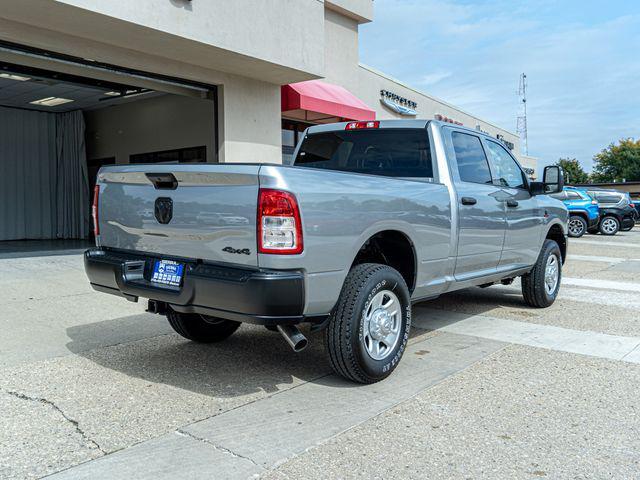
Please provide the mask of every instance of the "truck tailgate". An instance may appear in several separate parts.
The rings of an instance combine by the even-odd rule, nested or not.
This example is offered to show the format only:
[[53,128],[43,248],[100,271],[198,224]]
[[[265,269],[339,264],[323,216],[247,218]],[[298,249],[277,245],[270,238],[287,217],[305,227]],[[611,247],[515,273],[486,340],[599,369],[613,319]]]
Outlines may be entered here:
[[99,173],[98,182],[100,186],[99,210],[100,246],[169,256],[198,259],[257,267],[256,238],[256,225],[259,165],[208,164],[152,165],[125,165],[104,167]]

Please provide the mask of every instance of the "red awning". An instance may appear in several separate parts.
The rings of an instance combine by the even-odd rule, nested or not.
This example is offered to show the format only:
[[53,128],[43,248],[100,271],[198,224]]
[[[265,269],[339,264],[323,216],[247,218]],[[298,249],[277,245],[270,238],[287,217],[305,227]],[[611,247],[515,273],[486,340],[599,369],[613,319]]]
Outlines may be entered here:
[[298,118],[309,121],[323,121],[358,120],[362,121],[375,119],[375,111],[370,108],[363,102],[343,87],[316,80],[312,80],[281,86],[281,98],[282,112],[293,118]]

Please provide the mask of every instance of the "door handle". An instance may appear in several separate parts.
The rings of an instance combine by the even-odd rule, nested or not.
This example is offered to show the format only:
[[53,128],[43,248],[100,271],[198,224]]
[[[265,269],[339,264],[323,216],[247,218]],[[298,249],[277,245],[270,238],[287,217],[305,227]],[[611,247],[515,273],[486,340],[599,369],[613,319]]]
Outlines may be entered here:
[[461,199],[461,203],[464,205],[474,205],[478,202],[477,201],[475,198],[471,197],[462,197]]
[[516,207],[519,205],[518,201],[517,201],[513,199],[508,199],[506,202],[507,207]]

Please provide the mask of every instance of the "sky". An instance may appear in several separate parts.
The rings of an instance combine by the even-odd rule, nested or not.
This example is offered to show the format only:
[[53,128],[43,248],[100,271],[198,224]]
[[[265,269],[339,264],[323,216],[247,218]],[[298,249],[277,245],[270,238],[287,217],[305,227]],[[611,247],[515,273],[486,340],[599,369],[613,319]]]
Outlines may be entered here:
[[472,114],[515,133],[519,108],[517,92],[520,73],[526,73],[528,82],[527,97],[529,154],[540,158],[540,166],[554,163],[561,157],[577,158],[587,170],[591,169],[593,156],[611,143],[627,137],[640,138],[640,0],[583,1],[571,0],[537,1],[489,0],[375,0],[375,20],[360,28],[360,60],[418,89],[455,105]]

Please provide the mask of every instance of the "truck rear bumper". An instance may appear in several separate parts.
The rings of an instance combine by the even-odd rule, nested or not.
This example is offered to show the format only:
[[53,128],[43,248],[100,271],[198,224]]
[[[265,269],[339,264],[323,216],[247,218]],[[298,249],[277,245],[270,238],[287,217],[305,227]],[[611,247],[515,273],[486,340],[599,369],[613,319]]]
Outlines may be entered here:
[[313,320],[303,315],[305,302],[304,279],[302,272],[296,271],[252,270],[205,263],[186,259],[168,258],[185,264],[184,276],[181,287],[166,286],[151,282],[150,278],[154,263],[160,256],[139,254],[99,248],[86,250],[84,258],[85,271],[94,290],[121,296],[135,302],[140,297],[165,303],[173,310],[184,313],[197,313],[232,320],[263,325],[293,324]]

